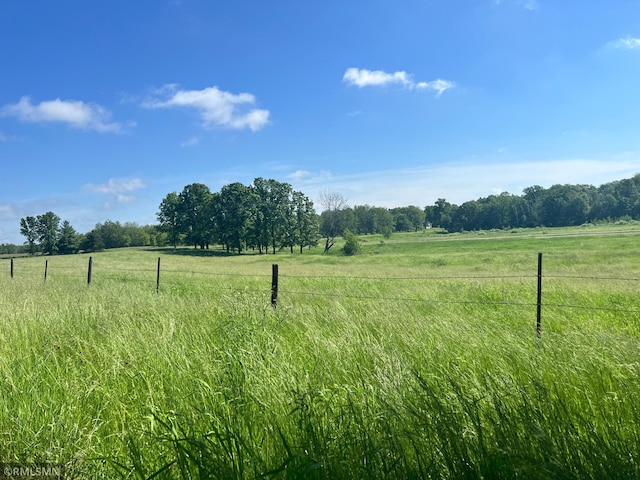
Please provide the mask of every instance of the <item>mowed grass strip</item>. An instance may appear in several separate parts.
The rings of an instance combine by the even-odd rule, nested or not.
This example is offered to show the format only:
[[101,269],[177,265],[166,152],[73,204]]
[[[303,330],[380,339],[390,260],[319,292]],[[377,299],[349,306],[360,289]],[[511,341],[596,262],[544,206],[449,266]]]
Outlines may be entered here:
[[[47,282],[43,281],[44,258],[16,258],[16,277],[9,279],[7,260],[0,261],[0,370],[3,400],[0,409],[0,459],[7,462],[62,461],[79,477],[234,478],[637,478],[640,474],[640,356],[635,281],[640,257],[632,248],[634,235],[588,235],[577,229],[577,235],[545,237],[541,234],[469,235],[443,241],[441,237],[418,234],[381,239],[364,237],[364,255],[351,258],[332,253],[225,256],[214,252],[170,252],[129,249],[95,254],[92,286],[86,286],[87,256],[51,257]],[[544,252],[543,301],[557,306],[543,307],[543,337],[535,336],[536,264],[538,251]],[[270,307],[271,263],[280,264],[280,292],[277,310]],[[155,294],[157,256],[162,260],[160,295]],[[597,280],[615,273],[616,280]],[[34,275],[18,275],[31,267]]]

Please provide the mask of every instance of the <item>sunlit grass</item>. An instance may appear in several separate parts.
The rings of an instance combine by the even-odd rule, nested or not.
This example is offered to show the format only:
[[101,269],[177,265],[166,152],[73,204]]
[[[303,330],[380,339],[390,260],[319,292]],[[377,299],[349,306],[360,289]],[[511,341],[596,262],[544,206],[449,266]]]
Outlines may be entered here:
[[[234,478],[631,478],[640,477],[640,366],[638,276],[640,257],[630,246],[637,243],[638,234],[551,237],[490,232],[441,240],[441,235],[404,235],[389,239],[365,238],[363,255],[354,258],[318,253],[232,256],[126,249],[93,255],[93,285],[87,286],[88,255],[49,258],[49,276],[44,282],[44,258],[16,258],[14,279],[9,278],[8,261],[0,261],[0,374],[3,378],[0,411],[0,460],[7,462],[49,461],[66,463],[79,477]],[[535,337],[536,272],[538,251],[544,253],[543,337]],[[270,307],[271,263],[280,264],[280,294],[276,311]],[[155,294],[157,257],[161,256],[160,294]],[[598,280],[613,275],[621,280]]]

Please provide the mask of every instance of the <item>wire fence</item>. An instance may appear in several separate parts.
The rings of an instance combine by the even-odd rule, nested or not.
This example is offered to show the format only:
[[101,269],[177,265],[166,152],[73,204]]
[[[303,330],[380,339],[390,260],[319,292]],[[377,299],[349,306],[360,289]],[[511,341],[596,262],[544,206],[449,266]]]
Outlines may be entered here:
[[[94,266],[92,256],[84,266],[77,262],[72,265],[57,264],[52,269],[47,258],[41,265],[19,259],[10,258],[10,278],[39,278],[45,282],[55,279],[77,280],[91,286],[95,279],[147,284],[154,287],[157,294],[164,292],[163,287],[185,282],[185,278],[231,279],[243,281],[245,285],[244,290],[256,293],[271,295],[271,307],[276,308],[281,297],[316,297],[357,300],[369,302],[401,302],[440,305],[477,305],[503,307],[537,308],[537,330],[540,335],[541,308],[567,309],[635,315],[640,315],[640,309],[616,304],[612,306],[590,305],[549,301],[542,303],[543,281],[552,280],[576,282],[581,281],[596,282],[599,288],[606,292],[606,284],[610,282],[623,282],[630,285],[640,282],[640,278],[633,277],[588,275],[542,274],[542,254],[538,255],[538,274],[462,275],[372,276],[360,275],[329,275],[321,274],[307,275],[292,273],[280,274],[277,264],[273,264],[271,272],[249,274],[236,272],[218,272],[209,270],[180,268],[162,268],[160,256],[155,269],[126,266]],[[525,299],[511,300],[480,300],[457,298],[445,298],[439,296],[425,296],[421,291],[412,296],[381,294],[374,295],[345,293],[338,282],[361,282],[370,286],[380,283],[386,292],[394,282],[457,282],[466,281],[491,283],[497,281],[528,281],[537,280],[537,285]],[[233,285],[223,286],[217,285],[217,289],[234,290]],[[299,288],[305,283],[313,284],[314,289]],[[327,288],[327,284],[335,284],[337,291]],[[325,282],[323,288],[316,288],[319,281]],[[260,284],[265,287],[248,288]],[[533,300],[533,290],[538,296]]]

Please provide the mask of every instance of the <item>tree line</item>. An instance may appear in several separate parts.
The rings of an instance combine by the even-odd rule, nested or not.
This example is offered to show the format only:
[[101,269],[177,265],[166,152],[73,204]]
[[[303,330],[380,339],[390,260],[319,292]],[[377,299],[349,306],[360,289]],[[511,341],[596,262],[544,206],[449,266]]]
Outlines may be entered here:
[[615,181],[596,187],[589,185],[554,185],[549,188],[534,186],[525,188],[522,195],[513,195],[507,192],[456,205],[452,204],[441,198],[433,205],[425,208],[425,218],[435,227],[440,227],[450,232],[514,228],[574,226],[590,222],[607,221],[618,219],[640,219],[640,173],[631,178]]
[[90,231],[84,234],[78,233],[68,221],[61,221],[61,217],[50,211],[36,216],[27,216],[20,219],[20,232],[26,239],[23,247],[10,244],[0,244],[0,254],[12,254],[23,253],[34,254],[39,253],[47,255],[76,253],[80,251],[92,252],[112,248],[131,246],[164,246],[168,244],[167,235],[153,225],[141,226],[131,222],[121,223],[108,220],[103,223],[99,223]]
[[240,252],[250,249],[263,253],[287,248],[291,252],[318,245],[320,239],[324,239],[324,252],[328,251],[346,231],[357,235],[378,234],[389,236],[394,232],[418,231],[429,226],[438,227],[450,232],[515,228],[572,226],[597,221],[610,221],[618,219],[640,219],[640,173],[633,177],[604,184],[599,187],[588,185],[554,185],[549,188],[534,186],[525,188],[521,196],[504,192],[457,205],[440,198],[432,205],[421,208],[414,206],[388,208],[365,205],[350,206],[340,193],[322,192],[320,196],[321,214],[317,214],[313,203],[304,193],[294,190],[290,184],[271,179],[257,178],[248,187],[238,182],[224,186],[219,192],[212,192],[205,184],[195,183],[185,186],[182,191],[169,193],[161,202],[157,215],[158,225],[141,226],[129,222],[122,224],[108,220],[84,234],[77,233],[71,225],[52,212],[20,218],[20,232],[26,239],[24,246],[0,244],[0,254],[31,253],[62,254],[130,246],[147,246],[188,245],[204,249],[213,244],[220,245],[229,252]]
[[319,198],[323,212],[318,216],[312,200],[303,193],[294,190],[290,184],[260,177],[247,186],[237,182],[225,186],[218,192],[213,192],[204,184],[196,183],[185,186],[182,191],[169,193],[162,201],[157,216],[161,229],[168,234],[174,247],[180,244],[191,245],[195,248],[207,248],[211,244],[219,244],[229,252],[241,252],[248,249],[256,250],[260,253],[273,252],[286,248],[292,253],[296,247],[301,253],[305,247],[316,246],[321,238],[325,238],[325,251],[329,250],[337,237],[342,236],[347,229],[357,234],[379,234],[390,235],[395,231],[412,231],[424,228],[425,216],[423,209],[414,206],[391,209],[366,205],[350,207],[340,193],[322,192]]

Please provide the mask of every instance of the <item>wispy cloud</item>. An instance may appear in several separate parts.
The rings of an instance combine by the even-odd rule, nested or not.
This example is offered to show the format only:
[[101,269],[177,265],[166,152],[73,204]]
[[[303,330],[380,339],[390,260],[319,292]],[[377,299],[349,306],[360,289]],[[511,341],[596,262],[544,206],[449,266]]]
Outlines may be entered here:
[[633,38],[635,37],[628,37],[619,39],[610,43],[614,48],[632,50],[636,49],[640,49],[640,38]]
[[440,96],[445,91],[454,87],[453,83],[449,81],[440,79],[435,80],[430,82],[420,82],[416,84],[416,89],[424,89],[434,91],[436,92],[436,96]]
[[90,183],[83,186],[83,190],[87,192],[105,195],[110,197],[104,202],[102,208],[105,210],[111,210],[119,206],[135,203],[138,198],[130,193],[135,191],[146,188],[146,184],[142,179],[138,178],[122,179],[110,178],[106,183],[96,184]]
[[315,183],[325,181],[329,181],[332,177],[331,172],[325,170],[317,172],[313,172],[306,170],[297,170],[286,176],[286,178],[292,181],[308,183],[309,182]]
[[449,80],[438,79],[431,81],[426,81],[414,82],[413,76],[404,71],[398,71],[391,73],[379,70],[371,70],[355,68],[347,68],[343,76],[343,81],[349,85],[361,88],[372,86],[386,86],[395,84],[403,86],[410,89],[426,90],[435,91],[437,97],[447,90],[452,88],[456,85]]
[[65,123],[73,128],[96,131],[102,133],[122,133],[136,124],[131,123],[127,124],[116,122],[111,122],[111,112],[101,105],[74,100],[62,100],[58,98],[50,101],[43,101],[35,105],[29,96],[23,96],[18,103],[6,105],[0,108],[0,117],[13,117],[24,123]]
[[153,93],[142,105],[144,108],[155,109],[181,108],[194,109],[200,114],[203,127],[209,129],[217,127],[223,127],[240,130],[247,128],[253,131],[258,131],[269,123],[270,112],[264,109],[252,108],[256,103],[256,98],[251,93],[243,93],[235,94],[221,90],[216,86],[210,87],[200,90],[179,90],[177,84],[167,84]]
[[507,1],[503,0],[494,0],[495,5],[499,5],[505,3],[515,4],[529,11],[537,11],[539,8],[539,4],[537,0],[511,0]]
[[130,192],[141,189],[145,189],[146,185],[143,180],[139,178],[125,179],[119,179],[111,178],[106,183],[98,184],[89,183],[84,186],[83,190],[90,192],[120,196],[124,199],[123,192]]
[[15,205],[8,203],[2,203],[0,206],[0,220],[11,220],[16,219],[20,216]]
[[199,144],[200,140],[200,138],[196,136],[194,136],[179,144],[183,147],[193,147]]

